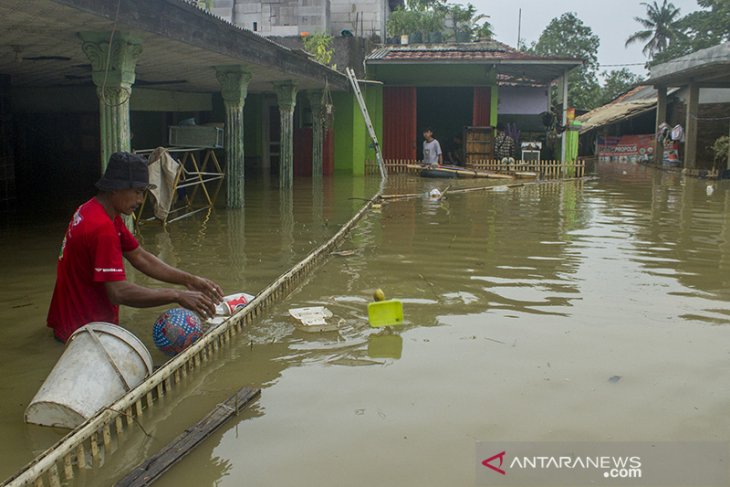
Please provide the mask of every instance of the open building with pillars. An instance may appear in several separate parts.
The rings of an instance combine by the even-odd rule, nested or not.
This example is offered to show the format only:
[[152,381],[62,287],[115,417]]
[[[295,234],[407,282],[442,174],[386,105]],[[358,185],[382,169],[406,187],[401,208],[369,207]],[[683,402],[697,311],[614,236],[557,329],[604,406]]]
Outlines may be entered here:
[[[655,127],[658,133],[661,122],[681,123],[684,127],[685,137],[683,160],[683,167],[691,171],[711,168],[715,164],[706,149],[707,143],[711,144],[718,136],[730,134],[730,59],[730,43],[724,43],[651,67],[650,78],[643,83],[654,86],[657,92]],[[678,88],[685,92],[683,120],[672,120],[668,111],[668,96],[672,88]],[[661,165],[663,150],[658,141],[655,151],[656,163]],[[701,109],[702,95],[710,95],[709,91],[715,91],[713,99],[709,99],[705,109]],[[728,154],[727,166],[719,169],[730,170],[730,154]]]
[[[360,114],[347,77],[296,52],[214,16],[185,0],[7,0],[0,4],[0,174],[0,210],[64,204],[69,208],[90,196],[111,152],[168,146],[168,127],[191,117],[198,123],[224,123],[225,143],[219,154],[226,173],[226,204],[233,208],[243,205],[243,181],[247,173],[271,172],[283,187],[291,185],[293,175],[363,174],[367,135],[359,132]],[[333,101],[336,124],[323,128],[320,105],[326,91]],[[379,84],[364,86],[365,97],[378,104]],[[376,117],[379,105],[372,106]]]
[[[546,137],[541,115],[551,107],[551,85],[566,76],[568,72],[582,64],[580,59],[546,57],[530,55],[496,41],[458,44],[386,46],[371,53],[366,59],[368,78],[383,82],[383,152],[386,159],[416,160],[421,158],[422,130],[431,126],[445,153],[452,137],[461,134],[465,126],[495,126],[500,122],[515,124],[522,132],[524,140],[533,140]],[[543,158],[561,158],[559,143],[555,154],[547,154],[547,149],[543,149]],[[567,85],[562,82],[560,93],[567,92]]]

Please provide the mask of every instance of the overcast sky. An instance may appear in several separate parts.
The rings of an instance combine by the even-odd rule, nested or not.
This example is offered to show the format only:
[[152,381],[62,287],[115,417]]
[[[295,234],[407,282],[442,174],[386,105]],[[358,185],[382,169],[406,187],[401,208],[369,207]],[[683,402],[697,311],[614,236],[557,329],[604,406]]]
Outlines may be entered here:
[[[626,49],[624,46],[626,39],[642,27],[633,18],[637,16],[644,17],[647,9],[637,0],[466,0],[474,4],[480,13],[487,14],[495,32],[496,39],[511,46],[517,46],[517,40],[519,9],[522,9],[521,36],[528,45],[537,40],[550,20],[567,12],[575,12],[579,18],[599,36],[601,42],[597,58],[602,65],[600,71],[618,69],[607,65],[647,62],[641,51],[643,44],[633,44]],[[681,16],[699,9],[695,0],[670,0],[673,4],[681,9]],[[642,66],[626,66],[636,74],[647,74]],[[662,0],[657,0],[660,5]]]

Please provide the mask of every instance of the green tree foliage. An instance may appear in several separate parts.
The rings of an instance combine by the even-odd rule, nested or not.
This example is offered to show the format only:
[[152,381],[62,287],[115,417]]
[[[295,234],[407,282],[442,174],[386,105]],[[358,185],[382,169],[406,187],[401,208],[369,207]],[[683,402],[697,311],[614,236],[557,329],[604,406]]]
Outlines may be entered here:
[[675,42],[671,43],[667,49],[657,54],[651,59],[650,64],[658,64],[695,51],[730,41],[730,0],[697,0],[698,5],[703,9],[688,14],[677,21],[677,26],[684,35]]
[[613,70],[609,72],[602,72],[605,81],[601,89],[601,96],[599,101],[599,105],[603,105],[610,102],[642,81],[642,77],[631,72],[625,68],[618,70]]
[[323,64],[328,65],[331,63],[334,52],[334,49],[330,46],[332,45],[333,37],[325,33],[314,33],[303,38],[304,50],[314,56],[315,60]]
[[487,17],[477,13],[477,9],[471,3],[466,5],[447,3],[440,0],[407,0],[405,8],[398,8],[390,14],[386,26],[389,37],[420,32],[426,36],[431,32],[446,32],[450,38],[456,38],[458,33],[463,33],[469,40],[490,39],[493,35],[492,26],[486,21]]
[[715,162],[719,164],[721,168],[726,166],[730,152],[730,136],[725,135],[715,140],[714,144],[710,148],[714,155]]
[[647,8],[646,18],[636,17],[633,19],[642,26],[643,30],[638,31],[631,35],[626,41],[626,46],[636,42],[645,43],[642,52],[650,58],[666,50],[674,43],[683,41],[685,36],[680,23],[680,10],[667,0],[663,0],[661,6],[654,0],[651,4],[644,2],[640,3]]
[[598,63],[597,54],[600,43],[599,37],[593,33],[592,29],[581,21],[575,13],[569,12],[557,18],[552,19],[540,36],[537,42],[532,44],[528,51],[537,55],[576,58],[584,60],[583,67],[573,70],[569,76],[569,104],[578,109],[589,110],[598,106],[600,95],[600,86],[597,80]]

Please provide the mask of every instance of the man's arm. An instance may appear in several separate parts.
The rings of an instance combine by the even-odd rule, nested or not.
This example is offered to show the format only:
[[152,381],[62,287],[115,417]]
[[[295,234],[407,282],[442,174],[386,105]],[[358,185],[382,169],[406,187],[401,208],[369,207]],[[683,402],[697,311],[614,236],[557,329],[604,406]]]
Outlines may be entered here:
[[147,288],[125,281],[109,281],[104,283],[111,303],[118,305],[123,305],[140,308],[154,307],[172,303],[176,303],[199,314],[202,318],[215,316],[215,302],[204,293],[197,291],[166,289],[155,289]]
[[223,292],[219,285],[208,279],[196,276],[171,266],[165,263],[154,255],[139,246],[134,250],[124,253],[124,257],[139,271],[153,278],[164,282],[186,286],[188,289],[204,293],[212,300],[217,303],[221,301],[223,297]]

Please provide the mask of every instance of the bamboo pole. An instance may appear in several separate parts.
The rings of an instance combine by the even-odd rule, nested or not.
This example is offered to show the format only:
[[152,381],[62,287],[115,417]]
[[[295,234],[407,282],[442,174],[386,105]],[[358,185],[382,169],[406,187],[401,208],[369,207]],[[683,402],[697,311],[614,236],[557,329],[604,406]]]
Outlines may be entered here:
[[[170,360],[156,371],[141,384],[130,391],[112,405],[70,432],[58,442],[33,460],[20,471],[1,485],[5,487],[13,487],[42,482],[42,477],[48,470],[52,471],[58,461],[63,461],[64,456],[70,452],[78,451],[79,464],[84,463],[84,442],[90,439],[92,459],[95,465],[99,463],[100,455],[98,440],[98,430],[119,417],[119,411],[124,411],[128,427],[133,422],[133,407],[139,417],[142,413],[141,401],[148,393],[173,375],[177,376],[182,367],[182,378],[186,377],[188,364],[212,341],[219,337],[230,338],[232,334],[240,328],[246,316],[263,306],[269,305],[278,296],[283,295],[282,289],[291,287],[292,280],[303,275],[303,271],[329,257],[329,252],[341,242],[356,224],[369,210],[373,202],[377,201],[382,194],[377,193],[332,237],[286,273],[282,275],[269,285],[245,308],[221,324],[211,329],[200,339],[183,352]],[[171,387],[171,382],[167,382],[168,392]]]

